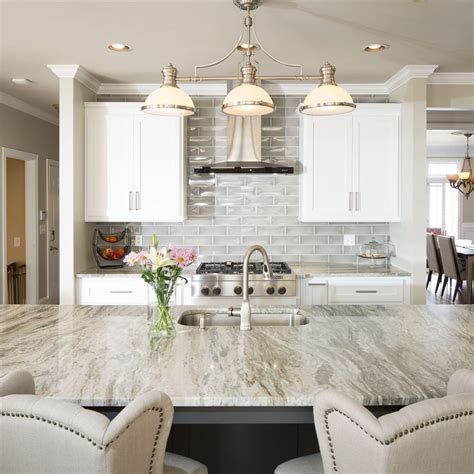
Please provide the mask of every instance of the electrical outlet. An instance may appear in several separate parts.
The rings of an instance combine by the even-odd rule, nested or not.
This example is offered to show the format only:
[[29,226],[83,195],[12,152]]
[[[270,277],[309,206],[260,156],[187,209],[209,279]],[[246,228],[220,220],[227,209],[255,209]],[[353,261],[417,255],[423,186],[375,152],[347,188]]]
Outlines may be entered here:
[[13,242],[14,247],[20,247],[21,245],[21,241],[20,237],[14,237]]
[[144,245],[142,243],[142,235],[135,235],[134,238],[134,245],[136,246],[140,246]]
[[344,246],[355,246],[356,244],[356,238],[355,234],[344,234]]
[[46,226],[43,224],[42,223],[39,227],[39,231],[40,235],[44,235],[46,232]]

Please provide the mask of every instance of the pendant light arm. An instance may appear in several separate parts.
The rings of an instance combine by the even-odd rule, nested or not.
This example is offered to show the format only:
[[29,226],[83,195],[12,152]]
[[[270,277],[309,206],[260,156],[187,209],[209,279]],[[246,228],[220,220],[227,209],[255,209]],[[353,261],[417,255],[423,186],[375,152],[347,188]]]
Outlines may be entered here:
[[241,30],[241,31],[240,35],[237,41],[230,51],[223,57],[220,59],[213,62],[207,64],[197,65],[194,68],[194,76],[197,80],[199,78],[198,74],[198,70],[213,67],[218,65],[227,60],[237,49],[239,45],[241,45],[245,30],[245,19]]
[[[263,53],[267,55],[267,57],[268,57],[275,62],[285,66],[290,67],[299,68],[300,72],[299,76],[302,77],[303,75],[303,66],[300,64],[287,63],[275,57],[267,50],[265,48],[260,41],[257,34],[257,28],[256,30],[255,19],[254,22],[254,34],[257,45],[259,46]],[[320,79],[321,77],[317,78]]]
[[[242,80],[242,75],[236,76],[180,76],[176,78],[176,81],[181,83],[200,82],[227,81]],[[322,79],[322,75],[297,75],[265,76],[256,75],[256,80],[273,81],[279,80],[298,81],[316,81]]]

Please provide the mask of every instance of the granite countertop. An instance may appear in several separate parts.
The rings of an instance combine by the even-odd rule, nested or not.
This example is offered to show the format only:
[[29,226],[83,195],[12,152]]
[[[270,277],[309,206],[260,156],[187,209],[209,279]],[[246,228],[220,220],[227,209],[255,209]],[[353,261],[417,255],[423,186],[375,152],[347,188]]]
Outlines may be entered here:
[[[402,405],[445,394],[447,381],[453,372],[461,367],[474,368],[473,342],[474,306],[461,305],[403,306],[313,306],[299,310],[309,319],[309,324],[297,327],[256,327],[245,333],[234,327],[215,327],[204,330],[178,325],[176,338],[154,347],[147,338],[146,307],[13,305],[0,306],[0,376],[15,369],[28,369],[34,374],[38,394],[81,403],[85,406],[124,406],[140,393],[157,387],[170,395],[175,406],[211,407],[222,406],[311,406],[315,392],[330,386],[367,405]],[[199,307],[173,307],[174,317]]]
[[[374,276],[379,277],[402,277],[412,275],[408,272],[392,266],[382,266],[372,267],[368,265],[334,264],[302,263],[288,263],[298,278],[319,277],[353,277],[355,276],[368,277]],[[132,268],[126,266],[122,268],[112,269],[101,269],[96,267],[90,268],[76,274],[77,278],[92,277],[140,277],[140,272],[138,267]],[[183,270],[183,275],[193,275],[198,265],[194,265]]]

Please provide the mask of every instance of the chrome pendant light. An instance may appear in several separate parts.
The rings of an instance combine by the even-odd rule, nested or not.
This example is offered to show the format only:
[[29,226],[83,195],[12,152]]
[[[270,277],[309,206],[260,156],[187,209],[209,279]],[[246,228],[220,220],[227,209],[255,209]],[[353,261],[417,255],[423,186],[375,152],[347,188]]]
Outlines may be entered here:
[[468,199],[470,195],[474,190],[474,176],[471,163],[471,158],[469,154],[469,141],[473,133],[469,132],[453,132],[452,135],[464,135],[466,138],[466,153],[461,170],[459,174],[447,175],[447,178],[452,188],[456,189],[464,195]]
[[[303,65],[289,63],[279,60],[268,52],[260,42],[257,35],[254,18],[250,13],[262,4],[264,0],[233,0],[234,4],[245,12],[241,34],[235,45],[223,58],[208,64],[194,66],[194,76],[188,77],[178,77],[176,68],[170,64],[163,69],[163,83],[161,87],[149,95],[142,109],[144,112],[159,115],[191,115],[196,111],[192,100],[186,92],[178,88],[177,82],[228,81],[238,80],[242,83],[230,91],[224,101],[221,109],[225,114],[243,116],[260,116],[272,113],[275,107],[270,95],[256,82],[264,80],[288,80],[309,81],[320,80],[319,86],[309,93],[299,111],[307,115],[330,115],[341,114],[353,111],[356,107],[350,95],[334,81],[335,68],[327,62],[322,66],[320,75],[303,75]],[[269,76],[257,75],[257,69],[251,61],[257,50],[261,50],[265,55],[275,62],[284,66],[300,69],[298,75],[280,76]],[[197,72],[201,69],[213,67],[224,62],[236,51],[244,54],[244,64],[240,70],[240,76],[200,76]]]

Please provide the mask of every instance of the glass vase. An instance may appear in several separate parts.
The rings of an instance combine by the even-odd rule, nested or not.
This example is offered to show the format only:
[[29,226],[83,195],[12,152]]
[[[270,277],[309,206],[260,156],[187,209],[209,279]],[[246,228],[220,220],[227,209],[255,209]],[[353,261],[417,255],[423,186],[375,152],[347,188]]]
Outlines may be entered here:
[[153,292],[149,292],[148,311],[147,315],[149,326],[149,335],[151,340],[163,340],[175,338],[176,332],[175,325],[170,313],[171,309],[169,305],[160,300],[159,295],[154,295]]

